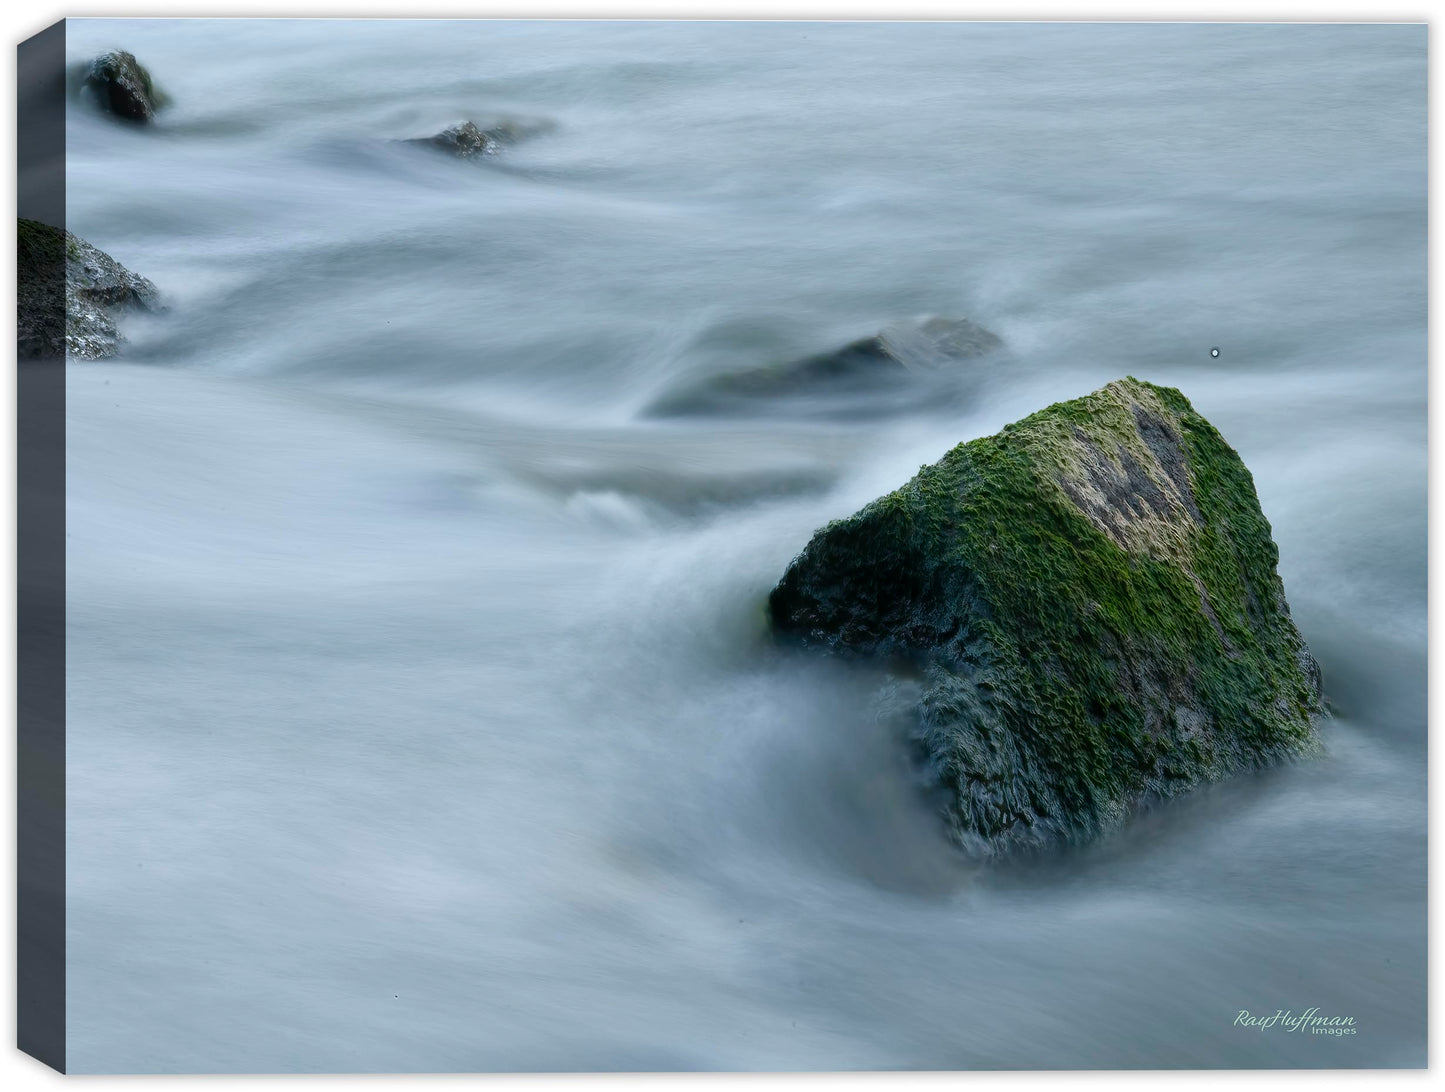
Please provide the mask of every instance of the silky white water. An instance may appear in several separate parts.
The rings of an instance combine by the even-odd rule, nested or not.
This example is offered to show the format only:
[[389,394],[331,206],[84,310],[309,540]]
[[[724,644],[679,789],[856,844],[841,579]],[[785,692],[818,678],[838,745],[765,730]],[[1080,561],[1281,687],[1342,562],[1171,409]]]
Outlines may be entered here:
[[[152,128],[126,127],[75,103],[68,119],[68,227],[158,284],[170,311],[128,320],[122,357],[68,366],[68,1012],[72,1071],[496,1070],[1391,1066],[1425,1064],[1425,27],[1336,26],[266,22],[71,21],[72,60],[115,46],[135,52],[174,101]],[[879,673],[776,648],[765,631],[765,596],[814,529],[898,485],[953,445],[1126,374],[1180,387],[1253,470],[1296,621],[1321,662],[1336,717],[1323,728],[1328,757],[1199,791],[1089,849],[979,873],[951,849],[878,705]],[[691,379],[822,351],[924,313],[968,317],[1001,335],[1008,351],[988,383],[899,412],[659,418],[647,407]],[[536,135],[478,163],[400,143],[469,117],[535,123]],[[1351,1037],[1239,1026],[1237,1016],[1312,1009],[1355,1020]]]

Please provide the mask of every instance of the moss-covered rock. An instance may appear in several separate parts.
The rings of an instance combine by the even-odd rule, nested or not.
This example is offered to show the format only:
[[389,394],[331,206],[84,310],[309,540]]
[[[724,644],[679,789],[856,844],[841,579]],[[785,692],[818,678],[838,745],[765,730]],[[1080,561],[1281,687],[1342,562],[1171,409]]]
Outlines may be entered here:
[[1054,405],[988,437],[961,444],[900,489],[818,532],[772,592],[769,609],[777,631],[834,652],[887,657],[923,679],[916,734],[929,770],[946,792],[951,829],[963,846],[981,853],[1085,839],[1117,824],[1141,803],[1318,749],[1315,719],[1323,712],[1319,670],[1292,621],[1276,568],[1278,553],[1246,466],[1180,392],[1128,378],[1081,399]]
[[[765,407],[788,409],[788,403],[802,401],[816,409],[839,410],[838,399],[860,398],[873,407],[879,406],[878,394],[897,390],[904,385],[948,370],[955,365],[989,355],[1002,347],[1002,341],[993,333],[966,319],[936,317],[895,323],[875,334],[829,351],[794,360],[723,373],[669,392],[650,409],[658,416],[751,413]],[[907,400],[892,399],[901,407]]]
[[72,356],[89,360],[113,356],[124,340],[115,323],[114,312],[125,309],[158,310],[161,305],[158,291],[152,281],[131,272],[114,259],[68,231],[21,217],[17,224],[17,320],[18,354],[24,358]]
[[153,120],[156,110],[165,104],[165,98],[156,88],[149,72],[131,53],[123,51],[110,51],[95,58],[86,69],[83,82],[100,108],[119,117],[136,122],[147,123]]

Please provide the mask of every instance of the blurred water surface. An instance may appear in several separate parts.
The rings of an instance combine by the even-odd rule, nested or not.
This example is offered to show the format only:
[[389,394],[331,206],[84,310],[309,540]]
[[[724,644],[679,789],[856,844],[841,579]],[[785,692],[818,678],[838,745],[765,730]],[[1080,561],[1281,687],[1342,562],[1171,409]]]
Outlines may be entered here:
[[[1395,26],[146,21],[69,23],[74,61],[114,45],[135,51],[175,101],[151,130],[119,126],[76,105],[69,117],[68,226],[162,287],[170,313],[129,323],[126,357],[69,367],[69,1058],[75,1071],[1401,1066],[1425,1063],[1425,27]],[[979,875],[954,856],[921,798],[868,670],[778,653],[763,632],[765,594],[815,528],[897,485],[954,444],[1127,373],[1180,387],[1243,454],[1275,530],[1287,592],[1337,709],[1323,760],[1233,782],[1157,810],[1093,849]],[[991,381],[875,413],[667,418],[648,408],[689,381],[820,351],[919,314],[968,315],[1008,343]],[[468,117],[534,123],[538,133],[486,162],[458,162],[400,142]],[[1236,1013],[1316,1008],[1357,1021],[1347,1039],[1234,1026]]]

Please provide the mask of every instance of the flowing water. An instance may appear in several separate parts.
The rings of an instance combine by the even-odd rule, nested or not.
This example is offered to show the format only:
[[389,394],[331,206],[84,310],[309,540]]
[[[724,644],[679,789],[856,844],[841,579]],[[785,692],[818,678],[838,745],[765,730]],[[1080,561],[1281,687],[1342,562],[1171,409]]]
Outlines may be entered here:
[[[68,368],[69,1015],[73,1069],[188,1071],[1400,1066],[1425,1063],[1426,209],[1424,26],[71,22],[72,60],[118,45],[146,62],[174,103],[151,129],[121,126],[76,104],[68,117],[68,226],[160,286],[170,312],[129,320],[123,357]],[[1253,469],[1296,620],[1322,662],[1333,707],[1324,759],[1238,779],[1157,809],[1093,848],[980,873],[949,848],[878,700],[878,675],[772,646],[762,614],[767,592],[816,527],[897,486],[956,443],[1127,374],[1182,388]],[[916,404],[838,415],[802,403],[725,416],[661,416],[649,408],[695,379],[826,350],[905,317],[968,315],[1007,342],[1001,362]],[[535,131],[499,156],[463,162],[402,142],[466,118],[516,120]],[[1238,1026],[1237,1015],[1310,1010],[1355,1019],[1350,1037]]]

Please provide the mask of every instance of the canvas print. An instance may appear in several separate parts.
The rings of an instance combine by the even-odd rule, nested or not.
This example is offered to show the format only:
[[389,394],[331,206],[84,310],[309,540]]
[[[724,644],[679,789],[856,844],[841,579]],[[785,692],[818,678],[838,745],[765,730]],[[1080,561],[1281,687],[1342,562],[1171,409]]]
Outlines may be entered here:
[[70,1073],[163,1073],[1418,1068],[1426,1059],[1426,26],[1406,24],[73,19],[20,44],[17,253],[20,711],[20,1048]]

